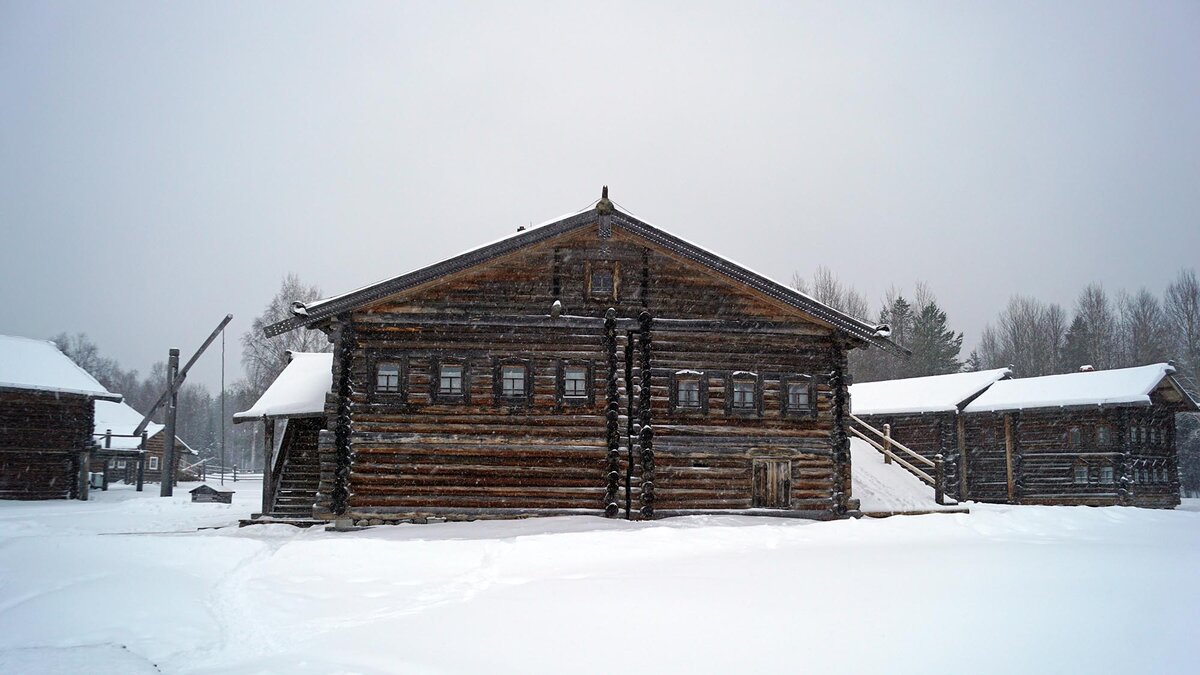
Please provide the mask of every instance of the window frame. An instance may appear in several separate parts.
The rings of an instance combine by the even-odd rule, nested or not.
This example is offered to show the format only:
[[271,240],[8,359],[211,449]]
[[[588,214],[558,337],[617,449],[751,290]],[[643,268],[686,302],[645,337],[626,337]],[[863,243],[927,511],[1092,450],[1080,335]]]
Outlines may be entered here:
[[[673,414],[680,415],[704,416],[709,414],[709,377],[706,371],[685,371],[671,373],[669,388],[669,409]],[[682,406],[679,402],[679,382],[684,381],[692,381],[694,379],[698,384],[698,406]]]
[[[1073,470],[1072,485],[1091,485],[1091,474],[1089,465],[1085,462],[1080,461],[1073,464]],[[1081,474],[1084,480],[1080,480]]]
[[1095,431],[1095,438],[1097,447],[1111,447],[1112,445],[1113,436],[1112,427],[1107,424],[1101,424],[1096,426]]
[[[368,378],[367,397],[369,403],[390,402],[406,403],[408,398],[408,380],[409,368],[407,355],[376,351],[372,351],[367,354],[368,370]],[[378,390],[378,372],[379,366],[388,363],[396,363],[399,369],[399,389],[395,392],[382,392]]]
[[1116,477],[1114,467],[1110,464],[1102,464],[1099,468],[1099,472],[1098,483],[1101,485],[1115,485]]
[[[518,406],[527,406],[532,404],[534,370],[530,359],[516,357],[496,358],[493,363],[493,394],[496,405],[513,407]],[[505,395],[502,377],[504,368],[520,367],[524,369],[524,390],[521,394],[511,395]]]
[[[591,361],[560,359],[558,365],[556,379],[556,400],[560,405],[575,406],[591,406],[595,404],[595,382],[593,378],[594,371]],[[567,396],[566,391],[566,373],[569,368],[583,368],[585,396]]]
[[[726,410],[727,414],[745,417],[761,417],[763,412],[763,379],[761,374],[756,373],[752,375],[744,374],[752,371],[733,371],[726,377]],[[735,406],[735,392],[738,384],[746,383],[752,384],[754,400],[752,406]]]
[[[818,415],[817,406],[817,394],[815,378],[810,375],[802,374],[791,374],[781,378],[780,382],[781,414],[788,417],[807,418],[814,418]],[[805,385],[808,393],[808,404],[802,409],[794,408],[791,402],[790,393],[791,385]]]
[[1082,447],[1082,430],[1080,426],[1073,426],[1068,429],[1067,436],[1067,443],[1069,447],[1074,448]]
[[156,455],[151,455],[148,459],[147,469],[153,471],[159,470],[159,457]]
[[[585,261],[584,268],[584,296],[586,300],[604,302],[618,302],[620,298],[620,264],[616,261],[597,261]],[[607,291],[597,291],[593,289],[593,274],[607,270],[610,276],[612,288]]]
[[[470,393],[471,381],[469,360],[461,357],[444,356],[431,359],[430,393],[432,402],[449,404],[458,403],[465,404],[470,402]],[[461,366],[461,393],[448,394],[443,392],[441,387],[442,371],[443,366]]]

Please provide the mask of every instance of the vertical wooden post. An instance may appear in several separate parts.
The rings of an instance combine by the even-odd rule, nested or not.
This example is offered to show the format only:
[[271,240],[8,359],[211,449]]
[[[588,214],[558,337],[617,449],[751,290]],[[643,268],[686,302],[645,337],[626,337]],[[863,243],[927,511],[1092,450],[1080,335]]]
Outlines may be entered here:
[[945,475],[944,462],[944,457],[941,453],[935,455],[934,459],[935,465],[935,500],[937,504],[942,505],[945,503],[944,492]]
[[892,464],[892,453],[891,428],[890,422],[883,425],[884,429],[884,446],[885,450],[884,455],[884,460],[885,464]]
[[143,492],[146,455],[147,448],[148,432],[143,429],[140,449],[141,453],[137,461],[136,492]]
[[1007,487],[1008,503],[1014,503],[1015,499],[1015,483],[1013,457],[1013,440],[1012,419],[1011,414],[1004,414],[1005,442],[1005,451],[1007,482]]
[[274,491],[275,485],[275,473],[274,468],[275,462],[273,457],[275,424],[274,420],[264,417],[264,463],[262,505],[262,514],[267,515],[272,511],[275,499]]
[[968,462],[965,431],[965,418],[960,412],[957,416],[957,443],[960,461],[959,468],[959,502],[969,499],[968,478]]
[[[102,491],[107,491],[109,486],[109,465],[112,460],[106,457],[104,461],[102,472],[103,479],[102,482]],[[106,429],[105,440],[105,449],[111,449],[112,432],[111,429]]]
[[160,472],[160,497],[169,497],[173,495],[174,478],[176,457],[175,446],[176,418],[178,396],[174,389],[175,381],[179,368],[179,350],[172,347],[169,351],[169,357],[167,373],[167,385],[169,393],[168,403],[166,411],[166,426],[164,440],[164,457]]
[[89,462],[88,457],[89,453],[86,449],[79,452],[79,472],[78,479],[80,483],[80,487],[78,492],[79,500],[84,501],[88,501],[88,496],[90,484]]

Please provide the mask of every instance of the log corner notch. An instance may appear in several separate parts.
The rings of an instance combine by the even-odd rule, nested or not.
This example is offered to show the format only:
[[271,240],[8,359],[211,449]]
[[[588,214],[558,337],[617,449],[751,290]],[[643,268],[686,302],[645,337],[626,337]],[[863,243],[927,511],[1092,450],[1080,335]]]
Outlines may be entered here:
[[653,518],[656,498],[655,489],[655,460],[653,443],[654,435],[651,412],[652,408],[652,384],[651,380],[652,368],[652,357],[651,336],[653,320],[651,314],[644,310],[638,316],[639,330],[640,386],[638,403],[640,420],[639,442],[642,468],[641,497],[641,516],[648,519]]
[[846,431],[848,406],[847,386],[845,371],[847,364],[847,349],[836,344],[832,348],[831,356],[834,366],[829,375],[829,381],[833,402],[833,424],[831,438],[831,447],[834,465],[833,502],[833,510],[836,515],[843,516],[848,513],[850,496],[848,493],[850,476],[849,437]]
[[353,404],[351,398],[354,392],[352,373],[354,362],[354,353],[357,346],[353,328],[345,318],[334,327],[335,345],[335,358],[338,368],[338,404],[334,430],[335,442],[335,465],[333,486],[331,492],[331,511],[336,518],[341,519],[345,517],[352,497],[350,479],[353,461],[351,436],[353,431]]
[[616,310],[610,307],[606,312],[604,318],[604,347],[607,359],[606,403],[605,412],[607,449],[607,479],[604,500],[604,512],[606,517],[613,518],[619,514],[620,510],[617,500],[620,478],[620,453],[619,412],[620,406],[618,382],[618,363],[616,337]]

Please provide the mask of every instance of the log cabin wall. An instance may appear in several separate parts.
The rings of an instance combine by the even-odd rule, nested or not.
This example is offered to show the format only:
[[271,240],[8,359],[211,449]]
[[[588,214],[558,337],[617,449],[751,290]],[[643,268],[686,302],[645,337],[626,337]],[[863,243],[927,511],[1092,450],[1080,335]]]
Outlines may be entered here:
[[[1054,410],[1009,411],[1013,432],[1013,466],[1016,504],[1110,505],[1120,504],[1156,508],[1172,508],[1180,503],[1177,461],[1174,442],[1174,409],[1158,404],[1147,407],[1116,407]],[[980,501],[1008,502],[1004,413],[977,413],[966,415],[967,441],[970,457],[970,498]]]
[[26,500],[71,498],[77,495],[80,452],[90,447],[94,412],[93,399],[87,396],[30,390],[0,390],[0,499],[22,499]]
[[[165,460],[165,433],[161,432],[146,440],[146,464],[144,470],[144,482],[151,483],[161,482]],[[176,445],[176,454],[179,467],[196,461],[196,456],[188,454],[177,440]],[[177,481],[198,480],[198,475],[194,472],[177,471],[176,476]],[[154,458],[153,463],[156,468],[151,468],[152,458]],[[136,467],[134,467],[134,476],[136,479]]]
[[[326,399],[327,428],[320,433],[321,479],[314,516],[326,518],[341,516],[337,489],[349,488],[343,512],[355,521],[380,522],[431,517],[468,518],[577,513],[602,514],[614,504],[634,517],[714,510],[771,509],[796,515],[828,516],[836,513],[835,480],[849,499],[848,459],[839,473],[833,450],[832,390],[827,376],[849,348],[831,329],[801,317],[752,292],[618,230],[605,233],[593,226],[521,251],[471,271],[397,295],[345,315],[329,331],[335,343],[334,390]],[[504,396],[501,376],[506,365],[523,369],[527,390],[519,396]],[[586,396],[564,396],[564,374],[568,366],[586,371]],[[440,365],[461,367],[462,393],[446,393],[438,376]],[[787,409],[787,384],[802,383],[812,404],[803,410]],[[679,379],[698,380],[697,406],[680,406]],[[619,454],[610,458],[608,407],[614,391]],[[399,387],[386,393],[376,387],[381,363],[398,373]],[[338,425],[348,433],[352,453],[338,453]],[[349,480],[338,482],[338,459],[349,454]],[[644,442],[640,423],[647,419],[655,432]],[[555,300],[561,302],[563,317],[549,317]],[[617,319],[606,329],[605,312],[611,307]],[[734,405],[734,382],[740,383],[743,398]],[[617,491],[608,490],[615,472]]]

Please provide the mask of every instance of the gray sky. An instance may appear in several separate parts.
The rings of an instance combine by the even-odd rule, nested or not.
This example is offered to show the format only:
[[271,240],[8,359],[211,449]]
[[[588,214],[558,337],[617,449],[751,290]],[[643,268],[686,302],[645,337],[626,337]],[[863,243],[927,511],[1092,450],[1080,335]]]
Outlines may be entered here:
[[[188,355],[226,312],[233,312],[227,372],[240,377],[238,338],[291,270],[331,295],[401,273],[590,203],[607,182],[616,202],[638,216],[783,282],[823,264],[876,301],[888,287],[926,280],[970,345],[1013,293],[1070,305],[1081,286],[1096,279],[1112,289],[1146,286],[1157,295],[1182,266],[1198,266],[1200,230],[1200,3],[1137,3],[495,3],[30,3],[0,0],[0,333],[47,337],[64,330],[88,332],[106,354],[143,373],[173,345]],[[205,358],[194,378],[211,386],[218,382],[217,358]]]

